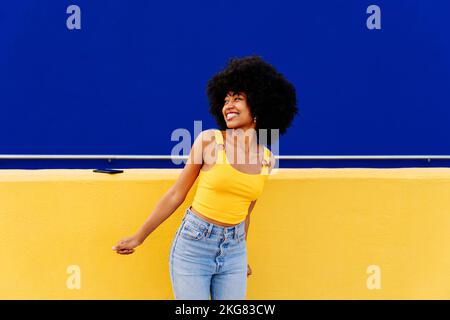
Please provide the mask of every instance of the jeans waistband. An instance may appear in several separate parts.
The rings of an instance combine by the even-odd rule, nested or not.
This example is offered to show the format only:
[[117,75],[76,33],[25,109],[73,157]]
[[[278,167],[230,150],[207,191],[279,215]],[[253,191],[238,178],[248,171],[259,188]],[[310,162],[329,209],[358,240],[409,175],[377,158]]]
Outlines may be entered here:
[[188,208],[187,207],[186,214],[182,220],[188,220],[202,229],[206,231],[207,229],[207,235],[211,234],[215,234],[219,235],[224,234],[229,234],[235,237],[245,234],[245,220],[238,224],[230,227],[226,227],[215,224],[205,220],[197,215]]

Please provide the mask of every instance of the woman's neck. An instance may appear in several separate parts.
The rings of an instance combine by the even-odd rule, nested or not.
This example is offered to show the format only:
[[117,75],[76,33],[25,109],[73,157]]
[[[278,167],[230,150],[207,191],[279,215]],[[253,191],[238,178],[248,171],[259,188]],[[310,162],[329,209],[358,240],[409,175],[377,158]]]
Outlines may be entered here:
[[226,141],[231,145],[245,152],[245,154],[249,154],[249,152],[254,153],[258,153],[258,149],[256,131],[254,128],[250,128],[246,129],[239,128],[237,129],[226,129]]

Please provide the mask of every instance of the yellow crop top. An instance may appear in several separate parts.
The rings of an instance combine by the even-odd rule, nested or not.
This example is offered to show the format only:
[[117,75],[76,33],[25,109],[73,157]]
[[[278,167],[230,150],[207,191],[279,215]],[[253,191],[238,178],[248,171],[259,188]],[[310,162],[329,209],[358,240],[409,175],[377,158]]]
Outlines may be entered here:
[[229,162],[225,153],[222,132],[219,130],[215,130],[215,134],[216,144],[221,145],[218,149],[216,162],[211,168],[206,171],[200,170],[197,190],[193,200],[192,207],[203,215],[214,220],[229,224],[237,224],[243,221],[247,216],[249,207],[252,201],[257,199],[261,195],[266,180],[269,174],[270,151],[264,146],[264,158],[262,170],[259,174],[251,174],[242,172],[233,167]]

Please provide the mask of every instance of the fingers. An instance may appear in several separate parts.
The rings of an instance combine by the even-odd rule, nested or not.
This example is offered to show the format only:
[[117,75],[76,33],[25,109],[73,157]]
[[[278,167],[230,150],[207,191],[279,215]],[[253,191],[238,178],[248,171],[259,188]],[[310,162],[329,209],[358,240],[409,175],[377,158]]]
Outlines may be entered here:
[[135,250],[133,249],[120,249],[122,250],[117,250],[118,255],[119,254],[126,255],[134,253]]
[[123,239],[119,241],[117,245],[112,247],[112,250],[118,251],[117,250],[129,249],[131,248],[127,248],[127,243],[126,239]]
[[119,250],[126,250],[130,249],[126,247],[127,246],[120,243],[118,244],[117,245],[112,247],[112,250],[118,251]]
[[117,253],[123,254],[127,254],[135,252],[133,248],[129,248],[125,242],[124,241],[120,241],[118,244],[112,247],[112,250],[117,251]]
[[122,238],[114,247],[113,245],[112,250],[116,251],[119,254],[130,254],[134,252],[135,251],[134,249],[136,246],[132,240],[131,238]]

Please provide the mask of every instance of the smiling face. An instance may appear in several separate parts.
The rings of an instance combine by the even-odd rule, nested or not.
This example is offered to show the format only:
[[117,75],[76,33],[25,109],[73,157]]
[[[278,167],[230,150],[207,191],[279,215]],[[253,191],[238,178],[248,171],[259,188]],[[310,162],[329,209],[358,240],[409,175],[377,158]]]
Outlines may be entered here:
[[251,114],[250,109],[247,103],[247,96],[244,92],[234,93],[230,91],[224,99],[224,105],[222,111],[224,118],[228,128],[236,129],[240,128],[245,130],[251,128],[255,128],[256,126],[254,122]]

